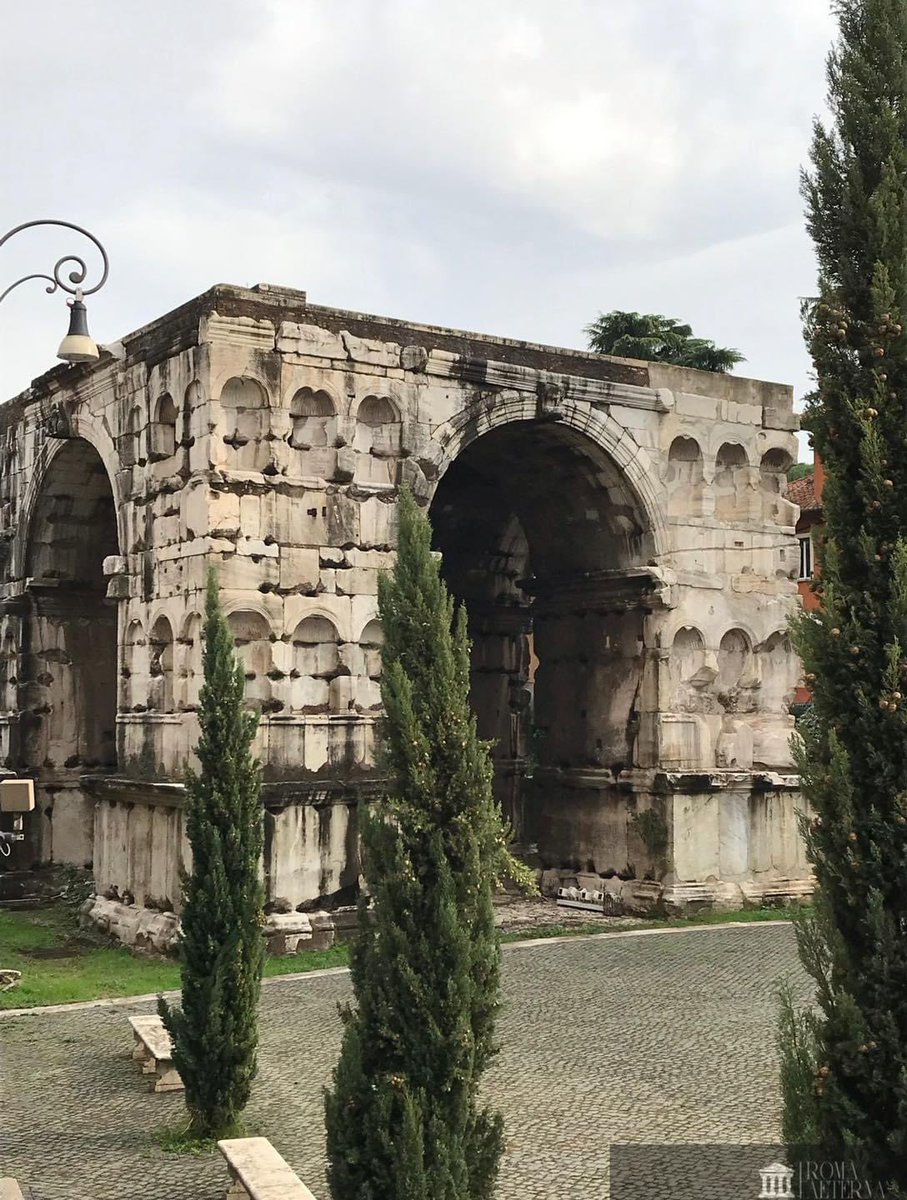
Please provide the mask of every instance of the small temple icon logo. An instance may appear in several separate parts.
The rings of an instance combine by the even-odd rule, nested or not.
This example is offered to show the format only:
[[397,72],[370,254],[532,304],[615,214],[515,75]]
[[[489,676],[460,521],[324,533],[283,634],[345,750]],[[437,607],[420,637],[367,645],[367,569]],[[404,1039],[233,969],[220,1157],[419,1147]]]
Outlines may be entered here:
[[794,1200],[794,1193],[791,1186],[794,1173],[793,1169],[780,1162],[776,1162],[760,1170],[761,1188],[759,1195],[759,1200]]

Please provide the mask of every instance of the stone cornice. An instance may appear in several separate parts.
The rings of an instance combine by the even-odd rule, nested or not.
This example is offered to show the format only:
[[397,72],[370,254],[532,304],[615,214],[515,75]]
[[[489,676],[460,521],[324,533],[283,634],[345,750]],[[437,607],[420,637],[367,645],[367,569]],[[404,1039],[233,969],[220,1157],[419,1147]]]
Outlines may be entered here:
[[459,355],[443,350],[434,349],[429,353],[424,373],[438,378],[459,380],[476,385],[538,394],[542,386],[552,389],[551,402],[583,401],[596,405],[617,405],[632,408],[663,412],[673,407],[673,395],[666,390],[613,380],[591,378],[566,372],[557,372],[489,359]]

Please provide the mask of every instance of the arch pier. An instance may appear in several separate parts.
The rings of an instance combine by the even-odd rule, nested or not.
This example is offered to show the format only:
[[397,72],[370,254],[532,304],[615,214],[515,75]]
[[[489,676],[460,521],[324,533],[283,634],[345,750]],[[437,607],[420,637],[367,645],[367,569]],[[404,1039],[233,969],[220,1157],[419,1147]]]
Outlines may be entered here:
[[259,726],[256,749],[265,771],[266,879],[270,901],[282,908],[348,898],[358,885],[356,811],[380,786],[374,755],[380,696],[379,572],[393,564],[398,490],[405,483],[430,513],[447,584],[467,608],[473,645],[472,696],[480,731],[493,745],[497,794],[518,840],[550,888],[571,880],[610,892],[615,908],[756,903],[805,895],[811,886],[795,823],[800,803],[788,745],[793,723],[787,709],[800,672],[785,631],[797,598],[796,508],[785,499],[786,469],[796,452],[790,388],[454,331],[310,305],[303,293],[262,285],[252,290],[219,286],[123,340],[120,357],[49,372],[0,410],[0,748],[4,770],[35,777],[41,799],[14,866],[55,860],[91,864],[99,894],[131,910],[168,912],[179,908],[179,866],[186,863],[182,777],[196,742],[205,575],[215,567]]

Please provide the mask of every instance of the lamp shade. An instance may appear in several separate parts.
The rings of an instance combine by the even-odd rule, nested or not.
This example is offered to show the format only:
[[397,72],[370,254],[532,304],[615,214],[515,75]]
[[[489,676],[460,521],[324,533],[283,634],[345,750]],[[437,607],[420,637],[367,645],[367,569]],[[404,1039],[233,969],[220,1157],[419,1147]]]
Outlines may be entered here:
[[71,309],[69,331],[60,344],[57,356],[67,362],[74,363],[96,361],[100,357],[98,347],[89,335],[87,324],[87,314],[85,304],[78,298],[68,303]]

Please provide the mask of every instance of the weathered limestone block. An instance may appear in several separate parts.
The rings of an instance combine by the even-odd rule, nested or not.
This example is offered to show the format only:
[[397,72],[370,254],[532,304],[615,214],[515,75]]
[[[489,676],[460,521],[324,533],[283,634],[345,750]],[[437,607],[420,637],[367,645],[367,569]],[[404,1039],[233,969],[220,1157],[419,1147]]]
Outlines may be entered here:
[[693,714],[680,714],[662,713],[657,718],[657,740],[656,761],[662,766],[687,770],[695,770],[712,764],[711,740],[706,720],[701,716]]
[[377,497],[372,497],[362,501],[359,507],[359,520],[360,532],[358,541],[360,546],[364,548],[393,546],[396,538],[396,507]]
[[281,955],[296,953],[312,941],[312,924],[307,914],[294,911],[287,913],[273,912],[266,916],[262,931],[270,954]]
[[123,575],[127,573],[127,560],[125,556],[119,555],[114,555],[105,557],[102,564],[102,572],[105,577]]
[[386,367],[397,367],[400,362],[400,345],[382,342],[374,339],[367,339],[359,338],[347,332],[343,331],[340,336],[349,358],[355,362],[373,366]]
[[403,346],[400,357],[400,364],[403,370],[418,373],[424,372],[428,362],[428,352],[424,347],[416,345]]
[[718,738],[716,753],[716,762],[718,767],[738,769],[749,769],[753,766],[754,756],[754,730],[750,721],[736,720],[725,717],[722,726],[722,731]]
[[348,495],[338,492],[327,496],[327,535],[325,539],[329,544],[344,547],[355,545],[360,539],[361,506],[357,501]]
[[279,583],[282,591],[308,593],[314,592],[317,587],[319,579],[319,552],[316,548],[284,547],[280,551],[280,568]]
[[330,682],[329,691],[329,703],[330,711],[334,713],[346,713],[354,708],[355,680],[348,675],[334,677]]
[[81,909],[82,919],[127,945],[163,954],[173,953],[178,945],[180,929],[178,916],[172,912],[164,913],[137,905],[128,905],[96,895],[84,902]]
[[338,668],[348,675],[357,676],[365,673],[365,651],[356,643],[349,642],[341,644],[338,651]]
[[280,579],[280,564],[276,558],[270,557],[266,558],[237,553],[222,556],[218,571],[219,584],[224,590],[234,592],[259,592],[277,587]]
[[793,760],[790,742],[795,730],[795,722],[793,717],[788,715],[758,717],[752,720],[753,752],[753,762],[760,766],[775,768],[789,768],[793,766]]
[[429,499],[431,494],[431,486],[419,464],[414,459],[405,459],[401,465],[401,482],[409,487],[418,503],[425,505]]
[[209,531],[220,537],[236,537],[241,533],[240,512],[240,499],[238,495],[232,492],[220,491],[210,491],[209,496]]
[[337,360],[347,359],[346,348],[340,336],[315,325],[298,324],[291,322],[281,322],[277,342],[277,350],[281,352]]
[[354,477],[358,458],[357,452],[351,446],[342,446],[336,450],[334,467],[329,476],[334,482],[345,483],[352,481]]
[[378,591],[378,572],[372,569],[352,568],[346,571],[337,573],[337,589],[339,593],[351,595],[369,595],[376,596]]
[[290,693],[292,710],[297,711],[326,711],[329,705],[330,690],[329,683],[326,679],[304,675],[293,680]]

